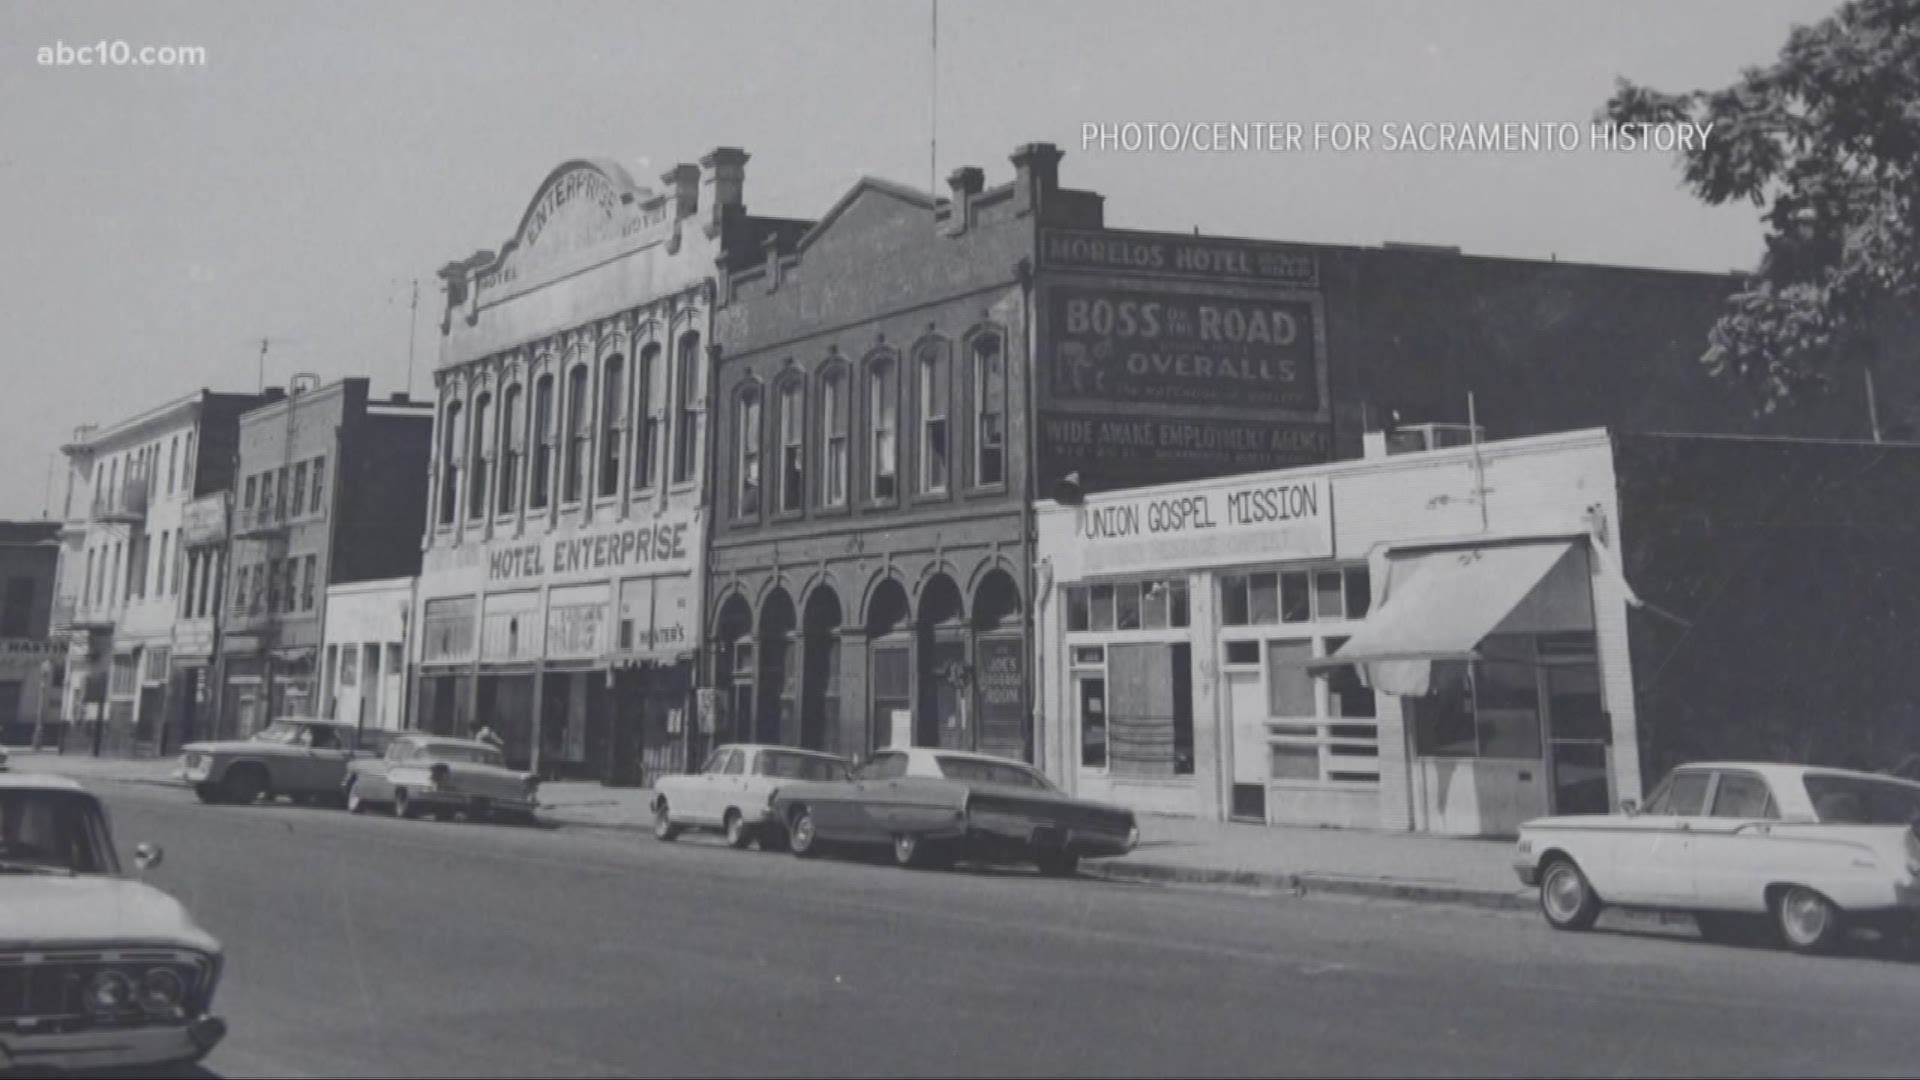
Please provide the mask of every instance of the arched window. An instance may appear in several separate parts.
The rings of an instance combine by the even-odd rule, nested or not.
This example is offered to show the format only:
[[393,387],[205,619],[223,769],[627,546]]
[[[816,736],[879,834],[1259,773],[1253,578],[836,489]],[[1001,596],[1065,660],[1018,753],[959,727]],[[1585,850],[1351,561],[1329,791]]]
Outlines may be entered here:
[[[461,445],[461,425],[462,409],[459,401],[448,401],[443,410],[442,465],[442,486],[440,494],[439,523],[447,526],[454,522],[457,509],[457,485],[459,470],[458,456]],[[263,505],[271,505],[271,497],[263,493]]]
[[759,515],[761,484],[762,396],[758,386],[749,386],[740,390],[736,410],[738,491],[736,503],[736,515],[743,518]]
[[492,398],[491,393],[482,393],[475,398],[471,417],[468,460],[469,474],[467,486],[469,502],[468,515],[475,520],[485,515],[488,493],[488,461],[487,444]]
[[586,488],[587,451],[591,435],[591,413],[588,408],[589,373],[586,364],[576,364],[569,373],[566,394],[567,421],[566,425],[567,439],[562,497],[563,503],[573,503],[581,498]]
[[535,510],[546,509],[550,503],[554,452],[554,377],[549,373],[538,378],[535,385],[532,419],[532,470],[530,478],[532,487],[529,500],[529,508]]
[[971,342],[973,388],[975,463],[975,483],[980,486],[998,485],[1006,481],[1006,365],[1000,337],[996,334],[983,334]]
[[693,480],[695,466],[695,453],[698,443],[699,358],[700,340],[698,332],[687,332],[680,337],[676,389],[675,445],[673,479],[676,484]]
[[653,485],[653,466],[657,455],[658,419],[653,413],[653,383],[659,368],[660,346],[654,342],[641,350],[634,375],[637,395],[631,487],[637,491]]
[[835,363],[822,374],[820,389],[821,461],[822,466],[821,487],[822,506],[841,507],[846,503],[849,466],[847,377],[844,366]]
[[524,458],[525,419],[523,413],[523,391],[521,385],[516,384],[503,391],[500,419],[502,439],[497,506],[499,513],[510,513],[517,509],[522,462]]
[[780,490],[779,511],[784,512],[799,512],[805,507],[804,381],[796,376],[781,384],[778,399]]
[[950,383],[947,347],[943,342],[928,342],[916,352],[916,370],[919,416],[919,490],[923,493],[942,493],[948,490],[951,463]]
[[604,361],[601,400],[601,446],[597,494],[607,498],[618,493],[621,461],[627,431],[625,368],[625,358],[617,354],[609,357]]
[[870,482],[869,495],[875,502],[896,499],[898,492],[898,418],[899,396],[898,367],[892,357],[883,356],[871,361],[868,370],[869,404],[868,419],[871,441],[869,464]]

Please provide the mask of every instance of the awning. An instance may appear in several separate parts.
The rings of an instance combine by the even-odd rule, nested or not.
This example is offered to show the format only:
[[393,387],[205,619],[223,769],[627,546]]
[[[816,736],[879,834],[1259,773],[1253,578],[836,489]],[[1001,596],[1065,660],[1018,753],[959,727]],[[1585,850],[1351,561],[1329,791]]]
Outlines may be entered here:
[[1426,551],[1391,556],[1385,600],[1367,618],[1361,629],[1333,654],[1310,665],[1317,668],[1360,664],[1364,681],[1374,689],[1401,695],[1424,695],[1429,690],[1432,661],[1477,659],[1477,647],[1520,605],[1574,547],[1576,540],[1562,539]]

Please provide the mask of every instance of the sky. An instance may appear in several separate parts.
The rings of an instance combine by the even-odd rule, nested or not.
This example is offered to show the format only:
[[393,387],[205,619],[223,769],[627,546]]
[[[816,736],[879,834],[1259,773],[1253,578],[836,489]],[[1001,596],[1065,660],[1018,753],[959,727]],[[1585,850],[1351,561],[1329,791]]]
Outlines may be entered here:
[[[925,187],[963,164],[984,168],[989,186],[1012,178],[1008,154],[1023,142],[1053,142],[1063,150],[1062,184],[1103,192],[1108,226],[1366,245],[1395,241],[1457,245],[1469,253],[1721,271],[1753,265],[1762,245],[1755,207],[1706,207],[1685,190],[1671,155],[1642,152],[1388,152],[1388,124],[1590,122],[1620,76],[1670,91],[1721,86],[1776,55],[1791,26],[1823,18],[1834,0],[1384,2],[1164,0],[945,0],[933,59],[931,0],[535,3],[530,0],[61,3],[0,0],[0,364],[0,518],[60,513],[66,469],[56,450],[81,423],[111,423],[200,388],[254,390],[265,337],[268,386],[298,372],[371,378],[375,393],[429,390],[438,347],[438,267],[507,240],[543,177],[573,157],[615,157],[643,184],[719,145],[747,150],[746,204],[754,214],[817,218],[863,174]],[[1302,124],[1301,150],[1219,151],[1082,147],[1087,124]],[[204,48],[204,66],[41,65],[40,49],[102,42]],[[1314,147],[1316,125],[1367,124],[1375,134],[1371,152]]]

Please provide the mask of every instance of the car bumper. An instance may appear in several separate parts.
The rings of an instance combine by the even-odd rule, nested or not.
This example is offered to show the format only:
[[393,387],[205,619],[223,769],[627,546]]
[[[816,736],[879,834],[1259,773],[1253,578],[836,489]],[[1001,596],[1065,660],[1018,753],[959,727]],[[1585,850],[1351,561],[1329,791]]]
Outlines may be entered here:
[[1530,863],[1516,863],[1513,867],[1515,873],[1522,885],[1533,888],[1539,884],[1540,873],[1537,865]]
[[184,1025],[63,1033],[32,1034],[0,1033],[0,1071],[43,1069],[63,1072],[130,1068],[199,1061],[226,1036],[226,1023],[217,1017],[205,1016]]
[[468,809],[483,806],[488,810],[531,813],[538,807],[537,798],[494,796],[477,793],[454,791],[409,789],[410,802],[417,806],[454,809]]
[[211,775],[211,765],[199,765],[192,767],[183,767],[177,770],[172,774],[173,778],[187,784],[197,784],[207,782]]
[[1104,833],[1011,822],[973,822],[966,830],[965,837],[969,847],[987,853],[1025,859],[1040,851],[1055,850],[1081,858],[1106,858],[1124,856],[1135,846],[1127,837]]

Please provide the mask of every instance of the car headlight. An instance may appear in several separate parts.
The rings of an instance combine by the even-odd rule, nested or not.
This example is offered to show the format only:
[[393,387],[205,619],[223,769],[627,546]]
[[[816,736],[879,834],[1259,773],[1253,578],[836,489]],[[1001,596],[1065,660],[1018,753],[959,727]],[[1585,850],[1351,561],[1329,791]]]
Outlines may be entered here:
[[1136,823],[1129,827],[1126,840],[1126,846],[1128,850],[1134,849],[1137,845],[1140,838],[1140,831]]
[[97,1015],[109,1016],[123,1012],[134,1000],[134,990],[132,981],[118,971],[106,970],[95,974],[86,985],[86,998],[89,1010]]
[[186,995],[186,985],[178,974],[168,967],[151,968],[143,978],[140,991],[140,1004],[143,1010],[151,1015],[173,1017],[181,1013]]

